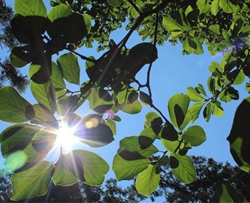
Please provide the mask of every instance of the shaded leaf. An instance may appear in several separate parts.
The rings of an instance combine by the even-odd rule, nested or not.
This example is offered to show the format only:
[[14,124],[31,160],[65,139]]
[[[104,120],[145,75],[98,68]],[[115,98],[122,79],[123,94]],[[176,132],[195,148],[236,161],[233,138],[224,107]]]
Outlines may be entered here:
[[230,133],[227,139],[230,143],[230,151],[235,161],[241,168],[243,170],[247,172],[250,172],[250,159],[248,151],[249,151],[250,138],[249,137],[250,131],[249,127],[250,111],[250,97],[244,99],[240,105],[238,107],[236,111],[233,123]]
[[247,202],[240,194],[236,192],[232,186],[227,182],[223,180],[219,180],[218,182],[217,180],[215,187],[214,185],[215,193],[215,194],[212,200],[214,202]]

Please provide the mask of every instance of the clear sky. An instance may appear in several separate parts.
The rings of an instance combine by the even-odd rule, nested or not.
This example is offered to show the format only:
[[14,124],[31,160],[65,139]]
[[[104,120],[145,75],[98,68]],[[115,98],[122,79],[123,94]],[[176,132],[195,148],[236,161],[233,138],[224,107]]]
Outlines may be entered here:
[[[170,97],[178,93],[186,93],[186,88],[190,86],[194,87],[201,83],[209,93],[206,87],[207,79],[210,75],[208,67],[214,60],[220,62],[222,58],[220,55],[217,57],[213,57],[206,51],[206,47],[204,47],[204,54],[198,56],[193,54],[183,56],[181,45],[172,46],[167,41],[164,46],[158,47],[158,59],[153,65],[151,77],[151,85],[153,96],[154,105],[162,111],[168,119],[167,103]],[[204,119],[203,120],[202,113],[199,118],[195,123],[197,125],[201,125],[205,130],[207,137],[207,141],[200,146],[192,149],[187,153],[190,155],[199,155],[215,159],[216,161],[223,162],[227,161],[234,165],[235,163],[231,156],[229,149],[229,143],[226,139],[230,132],[234,114],[238,105],[247,95],[247,94],[243,84],[237,88],[240,92],[240,99],[237,101],[232,101],[229,103],[223,103],[222,106],[224,110],[224,116],[219,118],[212,116],[208,124]],[[105,147],[92,150],[99,154],[110,164],[110,169],[112,166],[112,158],[115,154],[119,146],[119,141],[126,136],[139,135],[142,130],[145,119],[145,114],[149,111],[153,110],[146,106],[143,106],[143,111],[136,115],[130,115],[123,113],[118,113],[123,122],[117,123],[117,134],[115,137],[115,141]],[[87,49],[84,48],[76,51],[87,56],[94,55],[96,58],[101,55],[94,49]],[[119,30],[112,34],[112,38],[118,43],[125,35],[128,32],[124,30]],[[131,47],[142,41],[137,34],[133,34],[131,39],[128,42],[127,47]],[[81,72],[81,83],[88,79],[84,70],[84,61],[78,60],[83,70]],[[33,104],[36,102],[28,89],[22,96],[24,97]],[[145,81],[147,68],[146,65],[138,75],[138,80],[142,80]],[[83,116],[89,112],[88,106],[84,105],[78,112],[79,116]],[[5,129],[7,125],[6,123],[0,121],[0,131]],[[1,59],[8,55],[5,50],[0,50]],[[28,67],[23,67],[23,73],[27,73]],[[114,176],[112,169],[109,174],[110,178]],[[8,0],[7,3],[13,5],[13,0]],[[3,166],[3,158],[0,162],[0,166]]]

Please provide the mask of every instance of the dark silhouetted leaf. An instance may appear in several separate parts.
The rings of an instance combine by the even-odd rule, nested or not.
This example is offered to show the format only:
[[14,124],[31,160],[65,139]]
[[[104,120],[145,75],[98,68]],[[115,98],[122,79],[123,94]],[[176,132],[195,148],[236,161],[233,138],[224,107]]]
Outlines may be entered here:
[[249,136],[250,132],[249,125],[248,121],[250,120],[250,97],[249,97],[245,99],[244,99],[237,109],[235,115],[231,131],[227,139],[230,143],[230,151],[233,157],[236,162],[241,168],[243,170],[247,172],[250,172],[250,159],[248,151],[249,151],[249,145],[250,141]]
[[122,150],[124,151],[120,151],[119,154],[122,158],[128,161],[136,160],[141,159],[145,159],[145,157],[144,157],[139,153],[136,151],[131,152],[127,150]]

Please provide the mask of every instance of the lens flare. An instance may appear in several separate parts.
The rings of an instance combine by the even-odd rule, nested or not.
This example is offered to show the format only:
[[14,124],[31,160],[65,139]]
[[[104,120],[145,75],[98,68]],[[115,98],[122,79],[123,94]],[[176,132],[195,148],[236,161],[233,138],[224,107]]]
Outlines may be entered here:
[[55,143],[55,145],[59,145],[68,150],[71,150],[73,146],[78,140],[74,135],[75,131],[74,127],[68,127],[67,125],[63,123],[60,127],[59,125],[59,129],[57,133],[57,137]]

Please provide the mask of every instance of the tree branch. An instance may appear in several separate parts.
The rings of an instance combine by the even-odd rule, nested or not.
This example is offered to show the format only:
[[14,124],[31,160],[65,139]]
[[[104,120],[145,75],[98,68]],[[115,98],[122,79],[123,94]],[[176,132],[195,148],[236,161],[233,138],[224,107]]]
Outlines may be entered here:
[[73,53],[81,58],[81,59],[92,62],[96,62],[96,60],[89,58],[80,54],[73,50],[71,50],[66,47],[65,49]]

